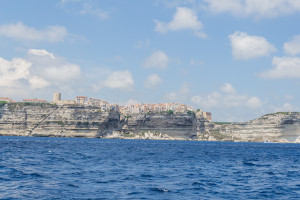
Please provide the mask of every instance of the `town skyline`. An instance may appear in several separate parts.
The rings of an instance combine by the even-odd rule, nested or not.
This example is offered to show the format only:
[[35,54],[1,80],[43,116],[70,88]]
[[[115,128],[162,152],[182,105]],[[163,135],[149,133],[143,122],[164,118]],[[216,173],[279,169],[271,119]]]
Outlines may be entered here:
[[18,101],[35,97],[42,99],[51,99],[54,92],[61,91],[64,95],[64,99],[71,99],[78,94],[106,100],[112,104],[127,105],[134,105],[140,102],[154,103],[163,102],[177,102],[210,111],[215,121],[247,121],[268,113],[298,111],[300,107],[300,95],[297,91],[300,86],[300,29],[298,25],[300,14],[300,2],[296,0],[263,0],[259,1],[237,0],[218,1],[214,0],[153,0],[137,1],[119,0],[115,1],[93,0],[65,0],[25,1],[3,0],[0,5],[0,96],[13,98]]
[[[83,96],[75,96],[74,100],[70,100],[62,99],[62,94],[59,92],[54,92],[52,98],[51,102],[44,99],[33,98],[29,99],[23,99],[23,102],[28,103],[48,103],[55,104],[59,106],[69,106],[73,105],[86,106],[91,106],[98,107],[101,112],[108,112],[115,111],[119,112],[125,116],[130,116],[136,114],[146,114],[155,113],[159,114],[164,113],[177,114],[182,113],[191,114],[196,112],[200,116],[212,122],[212,116],[210,112],[204,111],[199,108],[195,109],[191,106],[185,104],[181,104],[177,102],[169,103],[138,103],[130,105],[123,105],[123,106],[116,104],[112,104],[105,100],[101,99],[97,99],[93,97]],[[0,102],[4,101],[8,103],[17,103],[12,98],[6,97],[0,97]]]

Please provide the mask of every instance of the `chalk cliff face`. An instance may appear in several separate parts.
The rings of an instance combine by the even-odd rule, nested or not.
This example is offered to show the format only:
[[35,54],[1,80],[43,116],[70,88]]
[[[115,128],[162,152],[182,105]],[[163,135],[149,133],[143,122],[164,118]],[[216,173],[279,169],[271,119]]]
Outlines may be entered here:
[[187,114],[140,114],[138,115],[134,115],[127,119],[127,123],[123,128],[124,130],[132,132],[136,134],[144,133],[149,131],[155,133],[161,133],[166,134],[171,137],[177,139],[196,139],[197,135],[196,130],[197,124],[195,116]]
[[300,113],[290,112],[292,113],[277,113],[265,115],[257,119],[244,123],[219,124],[217,123],[205,123],[203,129],[198,134],[199,139],[204,140],[225,140],[234,141],[257,142],[269,141],[272,142],[300,142]]
[[195,139],[197,136],[196,130],[197,124],[195,116],[186,114],[152,114],[134,115],[129,118],[122,116],[117,112],[102,112],[96,107],[89,107],[69,105],[59,106],[51,104],[10,103],[0,108],[0,135],[35,136],[75,137],[88,137],[111,138],[127,138],[150,139]]
[[257,119],[244,123],[216,123],[207,121],[197,114],[142,114],[126,117],[117,112],[102,112],[96,107],[89,107],[69,105],[60,106],[48,104],[8,103],[0,108],[0,135],[31,136],[37,136],[74,137],[111,138],[142,139],[188,139],[208,141],[232,141],[255,142],[269,141],[272,142],[300,142],[300,113],[278,113],[265,115]]
[[0,135],[38,136],[46,136],[69,137],[98,137],[103,132],[111,132],[119,128],[119,113],[113,112],[100,112],[98,107],[69,106],[59,106],[48,104],[33,105],[24,103],[11,103],[4,106],[0,109]]

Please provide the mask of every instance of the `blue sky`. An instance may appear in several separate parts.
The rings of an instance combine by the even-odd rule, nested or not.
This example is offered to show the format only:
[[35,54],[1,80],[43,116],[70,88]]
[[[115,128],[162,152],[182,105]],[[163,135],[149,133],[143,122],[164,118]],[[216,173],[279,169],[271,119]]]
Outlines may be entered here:
[[148,0],[85,1],[79,0],[18,1],[2,0],[0,9],[0,96],[12,98],[19,101],[26,98],[38,98],[51,100],[53,92],[61,91],[63,99],[73,99],[78,95],[94,97],[125,105],[139,103],[180,102],[211,112],[214,121],[246,121],[267,113],[283,111],[299,111],[300,65],[300,1],[296,0]]

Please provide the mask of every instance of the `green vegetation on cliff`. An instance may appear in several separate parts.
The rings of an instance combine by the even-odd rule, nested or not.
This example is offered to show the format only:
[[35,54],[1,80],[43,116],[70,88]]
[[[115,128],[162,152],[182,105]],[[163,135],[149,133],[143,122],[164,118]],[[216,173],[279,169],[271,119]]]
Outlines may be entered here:
[[281,115],[288,115],[295,114],[299,114],[300,112],[278,112],[274,113],[271,113],[263,115],[262,117],[272,116]]
[[41,103],[25,102],[15,102],[13,103],[8,103],[8,109],[12,112],[13,112],[19,109],[23,109],[25,107],[31,107],[31,106],[44,108],[47,107],[57,107],[56,105],[48,103]]
[[0,108],[4,106],[7,102],[5,101],[0,101]]

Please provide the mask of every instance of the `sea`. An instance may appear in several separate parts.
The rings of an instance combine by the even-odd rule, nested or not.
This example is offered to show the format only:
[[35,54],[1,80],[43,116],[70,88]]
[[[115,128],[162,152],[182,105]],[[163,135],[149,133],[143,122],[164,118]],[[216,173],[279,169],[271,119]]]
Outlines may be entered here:
[[1,136],[0,141],[0,199],[135,199],[268,199],[300,199],[300,144],[246,143],[221,142],[181,141],[132,140],[104,139],[73,138],[17,137]]

